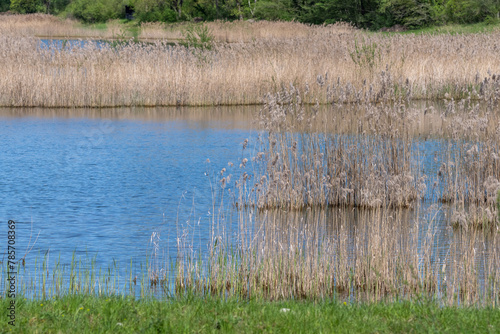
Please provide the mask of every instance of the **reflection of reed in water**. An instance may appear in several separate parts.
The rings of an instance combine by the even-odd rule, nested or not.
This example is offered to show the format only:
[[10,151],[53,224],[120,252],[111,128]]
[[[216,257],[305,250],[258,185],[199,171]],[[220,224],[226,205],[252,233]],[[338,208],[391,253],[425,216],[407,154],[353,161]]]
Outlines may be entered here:
[[231,247],[229,242],[218,242],[212,245],[205,263],[186,258],[180,259],[176,281],[177,291],[192,290],[205,293],[248,298],[281,299],[325,298],[334,296],[359,300],[374,300],[404,298],[437,298],[445,304],[472,304],[495,305],[499,300],[500,271],[497,264],[500,260],[500,239],[499,235],[456,233],[446,237],[451,241],[443,246],[437,242],[443,238],[438,235],[453,233],[439,226],[439,222],[431,219],[437,213],[431,210],[423,221],[415,213],[404,209],[392,210],[383,209],[369,210],[336,209],[331,210],[311,210],[290,212],[279,210],[262,211],[254,215],[249,211],[245,211],[243,228],[254,231],[250,234],[240,229],[237,249]]

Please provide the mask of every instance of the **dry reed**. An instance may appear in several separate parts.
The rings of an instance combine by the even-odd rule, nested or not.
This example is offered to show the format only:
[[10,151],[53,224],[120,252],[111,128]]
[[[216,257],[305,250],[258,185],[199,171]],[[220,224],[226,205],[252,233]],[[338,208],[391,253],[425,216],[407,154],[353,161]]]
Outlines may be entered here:
[[500,274],[497,263],[500,259],[500,243],[499,234],[490,238],[482,234],[457,234],[452,242],[438,248],[434,245],[440,240],[439,229],[432,218],[421,221],[406,210],[389,210],[381,209],[368,211],[336,210],[308,210],[304,212],[289,212],[274,210],[254,214],[247,210],[238,234],[237,248],[230,248],[231,241],[220,235],[215,235],[221,242],[209,245],[209,256],[204,260],[183,256],[178,257],[175,281],[175,289],[179,295],[186,292],[243,298],[260,298],[265,300],[344,298],[361,301],[373,301],[399,299],[432,298],[446,305],[498,305]]
[[[119,35],[125,37],[134,37],[129,26],[120,23],[116,20],[110,21],[98,28],[94,25],[85,25],[70,19],[62,19],[49,15],[37,13],[38,14],[14,15],[0,15],[0,30],[13,35],[29,37],[58,38],[73,39],[78,38],[109,39],[115,38]],[[260,21],[256,22],[242,21],[229,22],[225,21],[204,22],[216,42],[248,42],[265,39],[287,39],[299,37],[306,38],[314,35],[316,31],[323,28],[319,26],[313,26],[296,22],[278,22]],[[158,22],[146,22],[139,25],[137,37],[141,40],[153,40],[157,39],[173,41],[183,39],[185,29],[194,25],[188,22],[169,24]],[[347,24],[336,25],[335,33],[350,33],[355,29]]]
[[[457,103],[449,100],[441,113],[431,109],[413,108],[404,103],[393,105],[361,103],[362,114],[355,126],[335,132],[335,124],[342,123],[337,108],[346,109],[350,106],[335,106],[322,113],[317,106],[309,108],[302,103],[304,91],[292,86],[276,94],[267,94],[266,103],[257,116],[264,130],[256,143],[244,140],[240,167],[242,171],[237,183],[237,198],[238,206],[238,230],[233,241],[225,227],[214,222],[207,257],[194,257],[188,242],[180,244],[173,283],[176,294],[186,292],[273,300],[343,298],[364,301],[429,298],[446,305],[497,306],[499,301],[500,264],[500,236],[495,202],[500,186],[497,162],[499,136],[491,136],[491,131],[496,132],[498,116],[487,102],[483,110],[471,100]],[[441,127],[434,139],[439,145],[430,158],[417,148],[430,136],[412,132],[422,115],[441,120]],[[441,167],[443,161],[452,166],[449,176]],[[419,199],[423,199],[428,211],[423,215]],[[251,145],[256,156],[248,156],[245,152]],[[363,200],[369,191],[375,194],[371,201]],[[457,230],[445,225],[458,221]],[[224,169],[220,176],[234,172]],[[401,208],[411,204],[413,211]],[[333,182],[336,172],[341,180]],[[223,192],[227,184],[221,182],[220,186]]]
[[123,25],[116,21],[111,21],[107,23],[105,29],[92,28],[92,26],[85,26],[77,21],[69,19],[63,19],[50,15],[38,13],[36,14],[30,14],[22,15],[18,14],[12,15],[0,15],[0,31],[4,34],[14,36],[52,38],[73,39],[85,38],[98,39],[111,39],[123,34],[126,30],[123,29]]
[[[243,22],[227,23],[217,22],[210,25],[213,31],[229,31],[249,38],[244,42],[228,43],[215,42],[213,50],[187,49],[181,46],[166,46],[164,39],[146,45],[133,43],[117,47],[98,45],[91,42],[82,47],[59,48],[42,48],[36,38],[23,35],[21,26],[4,24],[5,16],[0,23],[0,47],[3,65],[0,71],[0,106],[81,107],[211,105],[261,104],[266,93],[275,93],[292,84],[309,83],[309,96],[315,96],[314,100],[305,95],[305,103],[343,103],[369,100],[375,102],[399,99],[413,99],[464,96],[473,99],[497,100],[500,79],[487,71],[500,69],[500,59],[497,55],[500,41],[499,32],[464,35],[388,35],[368,33],[339,25],[313,27],[296,23]],[[221,37],[222,41],[247,39],[237,37]],[[148,25],[145,31],[154,29]]]
[[[498,229],[496,197],[500,189],[499,142],[500,124],[494,103],[485,103],[483,108],[471,100],[449,101],[441,113],[432,108],[414,107],[403,101],[389,104],[371,104],[369,98],[354,106],[337,105],[320,112],[320,106],[307,107],[303,102],[308,92],[292,85],[278,93],[267,95],[265,105],[256,116],[264,130],[255,144],[255,153],[245,159],[252,162],[253,170],[248,170],[239,180],[239,186],[245,188],[237,202],[241,204],[255,206],[261,209],[277,208],[300,209],[307,207],[350,206],[369,208],[378,207],[410,207],[420,200],[453,203],[456,210],[462,210],[469,205],[481,206],[487,221],[494,229]],[[420,131],[422,123],[426,123],[427,119],[440,121],[440,129]],[[356,109],[356,119],[344,120],[344,113]],[[429,135],[433,137],[429,153],[428,141]],[[244,175],[254,176],[252,180]]]

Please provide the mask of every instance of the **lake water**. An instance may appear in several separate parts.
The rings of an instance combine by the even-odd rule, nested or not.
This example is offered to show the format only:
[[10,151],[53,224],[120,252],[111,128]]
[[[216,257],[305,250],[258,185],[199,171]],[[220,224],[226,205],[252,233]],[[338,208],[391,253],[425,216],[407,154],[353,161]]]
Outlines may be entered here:
[[[237,179],[241,170],[237,167],[244,157],[255,156],[254,144],[261,133],[252,121],[254,111],[260,107],[232,108],[176,108],[87,110],[83,109],[0,109],[0,235],[6,236],[8,219],[17,222],[16,239],[17,260],[25,255],[26,264],[30,264],[49,256],[49,263],[56,261],[63,265],[70,265],[73,255],[93,257],[99,267],[105,268],[117,262],[121,268],[129,268],[132,260],[133,275],[141,275],[141,265],[152,251],[151,237],[154,231],[159,233],[163,251],[174,257],[177,251],[177,239],[186,227],[196,229],[193,245],[195,249],[203,249],[210,241],[210,228],[220,202],[219,185],[215,183],[220,170],[232,162],[233,179]],[[438,256],[444,256],[448,245],[453,242],[453,232],[444,218],[445,209],[435,219],[437,226],[435,242]],[[439,141],[429,139],[421,142],[421,150],[428,152],[430,158],[440,147]],[[431,138],[437,122],[426,121],[418,132]],[[439,167],[429,158],[423,163],[428,173]],[[231,229],[237,230],[237,220],[226,219]],[[242,144],[247,137],[250,144],[244,153]],[[224,191],[228,199],[232,188],[231,183]],[[428,212],[423,213],[433,216],[436,211]]]
[[175,226],[178,219],[193,219],[203,225],[210,221],[212,200],[210,179],[215,169],[219,170],[232,160],[236,164],[241,152],[241,141],[256,134],[248,129],[246,112],[222,118],[220,112],[167,110],[161,111],[142,110],[76,111],[53,110],[36,112],[2,109],[0,113],[0,210],[1,232],[6,235],[7,220],[15,220],[18,224],[16,245],[22,255],[30,244],[34,245],[26,259],[28,261],[49,251],[64,264],[70,263],[72,253],[98,255],[98,264],[105,265],[114,259],[122,263],[141,260],[146,256],[152,231],[162,231],[162,239],[175,241],[177,234]]

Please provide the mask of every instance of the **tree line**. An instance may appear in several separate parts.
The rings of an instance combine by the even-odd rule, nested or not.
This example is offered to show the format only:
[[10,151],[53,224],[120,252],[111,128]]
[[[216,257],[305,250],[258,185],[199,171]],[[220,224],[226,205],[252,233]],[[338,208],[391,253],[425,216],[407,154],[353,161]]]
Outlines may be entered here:
[[151,22],[155,21],[172,22],[194,20],[233,20],[244,19],[267,20],[295,20],[301,22],[315,24],[328,24],[341,21],[350,22],[358,27],[374,30],[399,25],[412,29],[449,23],[467,24],[480,22],[493,23],[499,22],[500,0],[322,0],[318,1],[310,0],[0,0],[0,12],[10,11],[17,13],[30,13],[41,12],[73,18],[89,23],[104,22],[111,19],[122,19],[131,18],[127,14],[133,13],[134,19],[140,22]]

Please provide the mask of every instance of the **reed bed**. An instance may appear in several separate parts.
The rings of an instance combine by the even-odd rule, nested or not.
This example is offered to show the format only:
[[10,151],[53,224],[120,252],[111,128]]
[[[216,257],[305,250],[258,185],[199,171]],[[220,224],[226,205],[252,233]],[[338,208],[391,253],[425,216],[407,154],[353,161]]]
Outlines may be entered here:
[[[497,195],[500,190],[499,142],[500,124],[496,110],[496,103],[484,103],[482,108],[472,100],[448,101],[441,112],[431,108],[414,107],[399,98],[399,102],[373,104],[368,101],[354,106],[336,105],[322,112],[319,105],[309,107],[303,103],[304,91],[292,85],[279,93],[267,95],[265,105],[256,116],[263,131],[254,144],[254,152],[239,166],[246,170],[236,185],[241,191],[237,203],[264,209],[280,208],[295,210],[313,207],[343,206],[369,208],[382,207],[412,207],[420,201],[452,203],[457,210],[457,216],[463,222],[463,212],[469,205],[480,206],[481,217],[466,220],[486,220],[493,230],[498,230]],[[440,129],[421,133],[419,123],[426,122],[426,118],[440,121]],[[356,122],[352,120],[348,128],[338,125],[346,123],[341,110],[358,109]],[[246,168],[247,163],[253,166]]]
[[[215,42],[224,43],[249,43],[258,40],[306,38],[314,36],[319,31],[323,30],[325,26],[316,26],[304,24],[296,22],[244,21],[236,21],[232,22],[224,21],[205,22],[203,25],[207,27],[211,35]],[[185,38],[185,28],[195,26],[191,23],[167,24],[155,22],[157,23],[141,23],[140,28],[139,39],[156,39],[181,40]],[[346,34],[354,32],[356,29],[348,24],[338,24],[329,32],[337,34]]]
[[[0,15],[0,30],[13,35],[29,37],[44,37],[73,39],[78,38],[109,39],[120,37],[130,38],[135,37],[144,40],[166,39],[172,41],[185,39],[185,29],[197,25],[189,22],[169,24],[158,22],[145,22],[138,25],[136,37],[133,33],[137,26],[130,24],[123,24],[116,20],[109,21],[105,24],[97,25],[84,25],[75,20],[63,19],[50,15],[38,13],[34,14]],[[209,30],[214,41],[229,43],[241,42],[245,43],[257,40],[268,39],[288,39],[298,37],[306,38],[311,36],[323,27],[309,25],[296,22],[242,21],[229,22],[224,20],[203,23]],[[350,24],[337,24],[335,33],[348,33],[356,30]]]
[[37,13],[35,14],[30,14],[0,15],[0,31],[4,34],[15,36],[51,38],[74,39],[84,38],[95,39],[112,39],[125,33],[130,34],[119,21],[111,21],[106,24],[105,28],[97,28],[97,26],[85,26],[75,20],[67,19],[63,19],[50,15]]
[[[307,112],[301,102],[299,90],[293,87],[283,93],[270,96],[260,114],[260,121],[268,135],[263,137],[262,149],[253,160],[257,162],[262,161],[261,174],[256,175],[256,183],[245,201],[260,208],[274,208],[301,209],[306,207],[351,206],[370,208],[384,206],[409,207],[413,201],[421,198],[426,190],[425,176],[421,175],[412,161],[415,154],[413,142],[409,132],[416,117],[415,111],[403,110],[405,105],[383,106],[365,105],[365,120],[361,123],[369,128],[347,135],[336,135],[312,128],[306,133],[297,132],[293,127],[299,123],[311,124],[318,112],[314,107]],[[324,124],[337,121],[334,112],[331,116],[322,120]]]
[[[295,28],[296,23],[213,23],[225,26],[231,31],[239,31],[233,26],[252,27],[265,26],[270,35],[257,36],[246,42],[228,43],[214,42],[211,50],[167,45],[168,40],[158,40],[149,44],[131,43],[117,45],[105,45],[89,42],[82,47],[42,48],[36,38],[14,34],[10,26],[0,25],[0,48],[4,66],[0,70],[0,106],[49,107],[181,106],[262,104],[267,93],[277,93],[287,86],[308,83],[309,95],[304,95],[304,103],[337,104],[365,101],[379,102],[400,99],[431,99],[449,97],[470,97],[474,100],[497,98],[500,80],[496,73],[500,67],[500,60],[497,54],[500,32],[462,35],[390,35],[367,33],[341,25]],[[271,34],[287,24],[297,34],[293,37]]]
[[451,242],[436,248],[435,243],[443,241],[442,230],[436,226],[437,222],[431,217],[422,221],[409,219],[411,215],[407,210],[382,210],[309,210],[305,212],[288,212],[280,210],[272,210],[259,213],[246,212],[244,228],[253,230],[253,234],[240,230],[236,248],[231,247],[232,242],[219,235],[214,235],[216,241],[210,246],[208,259],[202,260],[185,255],[178,258],[175,280],[175,292],[182,295],[187,292],[194,294],[269,300],[306,299],[349,299],[353,301],[370,301],[429,298],[446,305],[457,305],[498,306],[500,274],[498,266],[500,259],[500,242],[498,235],[490,237],[486,234],[476,233],[472,235],[465,233],[456,234]]
[[[292,23],[214,23],[209,26],[216,39],[211,50],[168,45],[164,39],[147,44],[133,43],[102,45],[90,41],[83,46],[41,48],[37,39],[0,23],[0,54],[5,63],[0,69],[0,105],[18,107],[67,107],[165,106],[262,104],[255,117],[263,131],[255,142],[244,140],[240,162],[222,169],[212,189],[222,198],[230,192],[235,202],[220,199],[214,205],[210,244],[206,253],[193,251],[195,232],[178,229],[177,258],[160,259],[159,242],[153,237],[154,252],[144,277],[140,278],[141,290],[170,295],[194,294],[271,300],[300,299],[353,298],[360,301],[430,297],[448,305],[500,305],[500,245],[498,195],[500,188],[498,100],[500,88],[499,32],[464,35],[394,35],[370,34],[342,25],[313,27]],[[69,285],[56,272],[49,281],[47,268],[43,266],[40,279],[33,280],[30,286],[45,294],[47,284],[54,284],[49,293],[61,293],[61,286],[70,286],[69,291],[98,293],[107,278],[87,270],[81,280],[72,266]],[[412,107],[412,100],[444,98],[445,109]],[[439,226],[443,222],[436,218],[438,204],[448,206],[455,229]],[[223,203],[237,205],[237,231],[230,231]],[[158,38],[165,27],[153,24],[144,26],[142,38]],[[441,126],[435,132],[423,133],[417,129],[429,117]],[[420,217],[421,203],[434,204],[427,217]],[[430,157],[425,147],[430,137],[435,148]],[[128,277],[128,288],[138,283],[136,277]],[[346,118],[356,110],[361,110],[361,117]],[[172,37],[180,31],[172,27]]]
[[[442,223],[437,217],[442,209],[434,206],[424,212],[417,210],[379,208],[375,210],[325,209],[298,211],[268,210],[264,211],[242,210],[238,212],[238,227],[233,232],[220,216],[214,219],[210,233],[211,241],[205,253],[194,245],[198,231],[192,226],[179,226],[178,250],[176,256],[172,258],[164,252],[157,233],[152,234],[150,258],[136,274],[132,268],[124,273],[115,263],[105,270],[96,265],[96,258],[79,259],[74,256],[70,264],[62,266],[58,260],[52,265],[46,255],[41,262],[18,263],[17,294],[26,298],[47,299],[69,295],[91,295],[98,296],[126,294],[143,298],[176,298],[185,296],[216,297],[225,299],[252,300],[333,300],[357,303],[402,300],[432,300],[441,305],[491,307],[498,307],[500,300],[500,235],[443,228]],[[7,292],[7,280],[3,278],[2,291]],[[3,265],[0,277],[6,277],[7,269]]]
[[[351,108],[362,108],[355,126],[343,127],[342,114],[336,110],[350,107],[339,104],[323,113],[318,106],[308,106],[303,103],[305,90],[292,86],[278,93],[267,95],[265,105],[256,116],[263,131],[255,142],[243,140],[240,164],[232,167],[240,170],[234,193],[238,211],[237,232],[228,230],[229,225],[213,221],[211,238],[206,257],[194,252],[187,233],[179,238],[177,262],[169,283],[176,293],[270,300],[330,299],[335,298],[366,302],[408,299],[413,300],[432,299],[443,305],[498,306],[500,275],[500,240],[499,225],[500,185],[497,165],[498,136],[492,136],[499,128],[496,103],[484,103],[482,107],[471,99],[458,102],[447,100],[442,110],[415,108],[399,98],[399,104],[372,104],[367,102]],[[423,117],[442,120],[438,134],[414,133]],[[237,172],[228,167],[218,173],[221,195],[230,192],[226,188]],[[437,147],[430,155],[423,146],[431,136]],[[452,167],[452,174],[446,175],[441,167],[444,161]],[[472,146],[475,157],[465,154]],[[370,200],[365,200],[370,192],[375,196]]]

